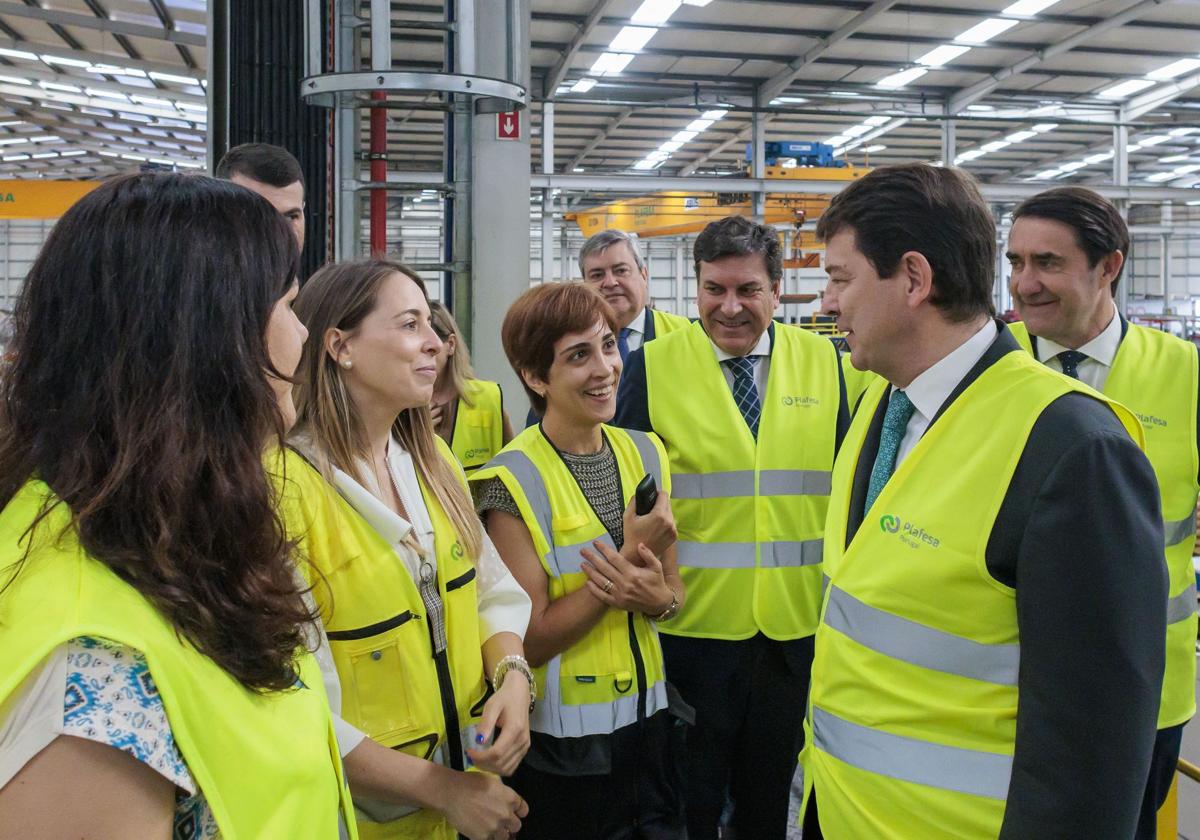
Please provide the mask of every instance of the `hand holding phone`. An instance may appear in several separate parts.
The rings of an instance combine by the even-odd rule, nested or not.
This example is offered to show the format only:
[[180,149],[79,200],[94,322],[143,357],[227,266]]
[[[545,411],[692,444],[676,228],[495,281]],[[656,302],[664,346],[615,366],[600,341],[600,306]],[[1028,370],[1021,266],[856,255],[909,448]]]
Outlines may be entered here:
[[638,485],[635,491],[635,513],[639,516],[646,516],[652,511],[656,503],[658,495],[657,486],[653,475],[647,474]]

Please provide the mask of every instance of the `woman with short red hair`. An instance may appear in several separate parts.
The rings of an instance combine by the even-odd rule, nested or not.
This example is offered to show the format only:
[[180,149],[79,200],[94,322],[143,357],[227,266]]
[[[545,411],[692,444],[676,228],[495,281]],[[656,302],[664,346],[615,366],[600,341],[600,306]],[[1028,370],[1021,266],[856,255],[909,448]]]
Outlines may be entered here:
[[[530,813],[522,827],[522,838],[681,838],[685,834],[681,779],[675,765],[682,756],[683,723],[672,715],[683,703],[670,702],[655,622],[671,620],[685,597],[675,558],[675,527],[669,504],[670,474],[664,446],[654,435],[610,427],[621,369],[613,311],[595,291],[581,284],[546,284],[527,291],[510,307],[501,330],[504,349],[542,421],[519,435],[471,478],[478,508],[504,561],[534,602],[524,647],[542,690],[530,721],[533,745],[509,783],[530,803]],[[659,493],[651,510],[644,516],[635,515],[634,491],[647,474],[654,477]]]

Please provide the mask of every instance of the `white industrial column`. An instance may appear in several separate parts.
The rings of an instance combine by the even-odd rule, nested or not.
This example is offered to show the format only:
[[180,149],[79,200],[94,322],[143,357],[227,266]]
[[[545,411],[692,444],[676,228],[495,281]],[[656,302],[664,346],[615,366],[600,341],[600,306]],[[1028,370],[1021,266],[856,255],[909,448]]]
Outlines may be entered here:
[[[531,154],[529,109],[511,115],[490,113],[473,116],[472,142],[471,305],[473,363],[480,377],[500,382],[505,395],[505,406],[517,429],[522,428],[527,406],[525,395],[503,352],[499,335],[503,317],[512,301],[530,285],[530,180]],[[484,77],[509,78],[511,54],[520,75],[514,81],[529,86],[528,48],[531,0],[490,0],[474,3],[476,73]],[[518,24],[509,44],[502,35],[512,19]]]

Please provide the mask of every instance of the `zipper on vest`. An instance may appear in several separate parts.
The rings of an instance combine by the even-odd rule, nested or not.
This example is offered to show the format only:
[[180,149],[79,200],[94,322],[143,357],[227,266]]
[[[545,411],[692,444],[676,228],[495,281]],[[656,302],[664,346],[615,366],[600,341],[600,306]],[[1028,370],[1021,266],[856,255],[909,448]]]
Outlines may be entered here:
[[[640,735],[645,722],[647,698],[647,679],[644,661],[635,630],[635,617],[632,612],[628,612],[627,617],[630,646],[634,659],[637,685],[639,694],[637,704],[637,725]],[[632,786],[634,826],[640,825],[640,778],[634,778]],[[643,740],[639,737],[639,743]]]
[[407,610],[391,618],[361,628],[339,631],[326,631],[327,638],[332,641],[344,641],[365,639],[386,632],[402,625],[415,618],[420,617],[411,611]]
[[420,568],[419,581],[419,590],[427,611],[427,622],[439,686],[446,736],[447,760],[451,768],[460,771],[464,769],[463,752],[455,694],[449,665],[444,603],[438,590],[436,574],[428,561],[423,561]]

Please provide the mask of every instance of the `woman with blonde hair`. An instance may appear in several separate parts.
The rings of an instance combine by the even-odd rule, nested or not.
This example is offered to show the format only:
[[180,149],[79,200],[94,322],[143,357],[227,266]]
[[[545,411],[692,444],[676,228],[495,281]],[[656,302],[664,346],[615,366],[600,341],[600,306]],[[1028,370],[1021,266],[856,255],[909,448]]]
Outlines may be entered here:
[[477,379],[472,368],[469,352],[453,316],[445,306],[437,302],[430,302],[433,328],[443,343],[437,357],[438,372],[431,409],[435,430],[450,447],[468,474],[484,464],[513,438],[511,422],[503,406],[503,395],[498,383]]
[[428,302],[422,279],[402,264],[374,259],[326,266],[311,277],[300,292],[294,309],[311,334],[297,374],[298,425],[287,467],[299,516],[305,517],[308,558],[319,573],[314,591],[336,673],[326,673],[334,710],[340,714],[339,739],[364,838],[506,838],[516,833],[526,810],[523,800],[491,774],[510,774],[526,752],[533,680],[521,647],[531,603],[506,570],[476,518],[461,469],[433,430],[429,410],[441,342],[431,326]]

